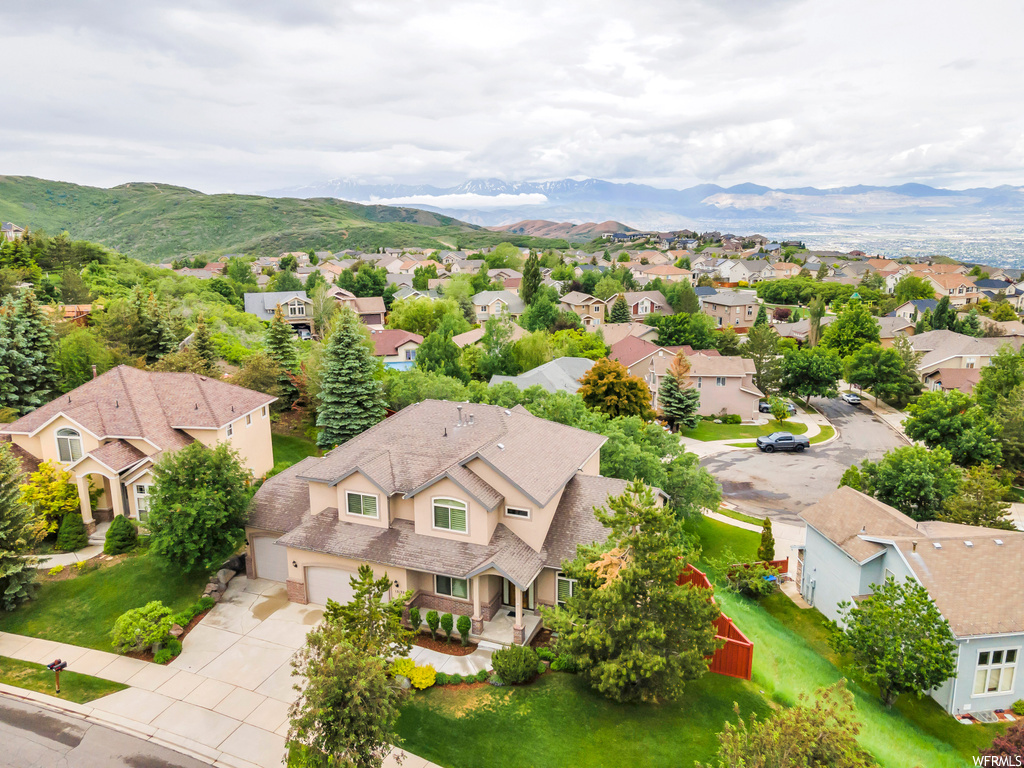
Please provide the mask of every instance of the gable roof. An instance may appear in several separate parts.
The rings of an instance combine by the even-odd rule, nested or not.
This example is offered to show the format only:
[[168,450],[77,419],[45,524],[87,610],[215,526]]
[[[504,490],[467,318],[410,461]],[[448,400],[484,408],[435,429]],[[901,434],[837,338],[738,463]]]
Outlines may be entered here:
[[585,293],[578,291],[572,291],[561,297],[560,302],[573,305],[582,304],[592,304],[597,303],[606,305],[606,301]]
[[722,291],[713,296],[704,297],[703,301],[707,304],[729,306],[736,306],[757,305],[759,302],[756,296],[752,294],[732,291]]
[[[452,337],[452,341],[459,347],[462,348],[469,345],[478,343],[482,338],[485,333],[486,329],[482,326],[470,330]],[[513,322],[512,327],[512,341],[515,342],[530,334],[517,324]]]
[[623,294],[627,303],[631,305],[640,301],[646,298],[663,307],[668,307],[668,302],[660,291],[653,290],[650,291],[626,292]]
[[522,313],[525,309],[525,305],[521,298],[516,294],[509,291],[501,290],[495,291],[484,291],[474,295],[472,298],[474,304],[480,306],[488,306],[496,300],[502,301],[508,308],[510,313],[517,314]]
[[606,323],[601,325],[588,327],[587,330],[593,332],[601,332],[606,345],[612,346],[619,341],[629,336],[634,336],[642,338],[649,336],[658,331],[655,327],[638,322],[628,323]]
[[299,298],[305,303],[310,303],[306,293],[303,289],[302,291],[294,291],[251,293],[244,294],[244,311],[265,320],[272,320],[277,306],[282,305],[295,298]]
[[375,346],[375,356],[381,357],[396,355],[401,346],[410,342],[420,344],[424,341],[422,335],[399,329],[384,329],[382,330],[371,330],[371,337]]
[[1003,337],[983,338],[973,337],[947,330],[934,330],[909,337],[914,351],[925,352],[918,365],[918,372],[937,367],[943,361],[962,356],[989,357],[993,355],[1004,345],[1009,345],[1017,351],[1024,342],[1020,337]]
[[628,368],[633,366],[664,348],[648,340],[635,336],[627,336],[610,346],[608,358],[620,362]]
[[571,357],[560,357],[517,376],[491,376],[490,386],[507,382],[514,384],[518,389],[523,390],[535,385],[540,386],[548,392],[564,391],[573,394],[577,392],[581,385],[579,380],[590,370],[595,361],[587,358]]

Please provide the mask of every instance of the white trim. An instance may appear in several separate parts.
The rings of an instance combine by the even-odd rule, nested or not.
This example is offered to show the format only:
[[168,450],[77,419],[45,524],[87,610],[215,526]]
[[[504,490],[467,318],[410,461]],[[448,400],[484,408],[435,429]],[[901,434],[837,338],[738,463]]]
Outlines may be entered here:
[[[145,467],[140,471],[133,475],[123,480],[124,484],[129,484],[133,483],[136,479],[146,473],[152,471],[153,465]],[[147,455],[140,463],[147,461],[149,458]]]
[[[532,512],[530,508],[526,507],[514,507],[506,506],[504,514],[508,517],[524,520],[532,520]],[[515,510],[519,512],[524,512],[527,514],[511,514],[509,510]]]
[[[975,656],[975,666],[974,673],[971,679],[971,698],[984,698],[996,696],[1005,696],[1016,692],[1018,679],[1017,675],[1020,669],[1021,646],[1017,646],[987,649],[977,649]],[[986,690],[981,693],[974,693],[978,672],[983,669],[989,672],[995,669],[1001,669],[1013,668],[1013,679],[1009,688],[1005,690],[990,691]],[[997,665],[991,663],[991,653],[1002,652],[1004,661]],[[979,658],[981,653],[989,653],[990,664],[981,665]],[[1011,651],[1016,655],[1012,664],[1005,662],[1005,654]],[[986,676],[986,689],[987,687],[987,674]]]
[[[80,431],[69,427],[61,427],[54,432],[55,447],[57,451],[57,458],[59,463],[72,466],[82,460],[87,454],[84,448],[84,442]],[[63,459],[61,453],[61,439],[68,441],[67,445],[69,458]],[[78,441],[78,448],[79,458],[75,460],[72,443],[73,439]],[[60,432],[65,430],[75,434],[62,436]]]
[[[370,494],[357,491],[345,490],[345,514],[354,517],[368,519],[380,519],[379,498],[376,494]],[[364,514],[357,514],[349,512],[349,497],[353,495],[364,497],[372,497],[375,502],[375,507],[377,511],[376,515],[372,516]],[[363,502],[360,500],[360,509],[363,509]]]
[[[431,515],[431,528],[435,530],[462,535],[469,535],[470,531],[470,503],[451,497],[442,496],[440,497],[431,497],[430,513]],[[456,529],[439,527],[436,525],[435,508],[438,501],[442,501],[455,502],[465,507],[466,531],[461,531]],[[449,523],[451,522],[450,513],[449,515]]]
[[555,601],[557,607],[563,604],[559,599],[559,582],[564,581],[570,583],[570,598],[574,593],[577,580],[564,575],[563,571],[557,569],[555,576],[556,583],[555,596],[556,600]]
[[61,417],[65,418],[72,423],[92,436],[98,441],[103,438],[96,434],[62,411],[60,411],[33,431],[31,432],[9,432],[9,434],[24,434],[33,437],[57,419]]

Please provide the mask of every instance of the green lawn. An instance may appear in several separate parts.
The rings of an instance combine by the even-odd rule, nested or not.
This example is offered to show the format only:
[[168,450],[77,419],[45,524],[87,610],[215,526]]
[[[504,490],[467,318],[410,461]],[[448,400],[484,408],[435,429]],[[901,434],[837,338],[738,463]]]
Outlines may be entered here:
[[319,455],[319,450],[315,443],[305,438],[278,434],[274,433],[272,437],[272,442],[275,465],[267,477],[275,475],[307,457]]
[[647,767],[686,768],[697,762],[710,762],[717,751],[717,735],[725,721],[736,721],[732,703],[737,702],[744,713],[769,711],[755,684],[709,673],[688,685],[682,701],[670,705],[619,705],[594,693],[579,676],[550,672],[528,686],[502,687],[482,686],[467,689],[435,688],[413,694],[405,705],[397,727],[405,749],[448,768],[474,768],[483,764],[491,768],[517,768],[528,765],[538,768],[641,765]]
[[759,526],[763,523],[762,519],[758,518],[723,507],[722,507],[716,512],[719,514],[733,519],[739,521]]
[[55,691],[55,674],[43,665],[0,656],[0,683],[42,693],[76,703],[83,704],[124,689],[128,686],[99,678],[74,672],[69,670],[62,672],[60,677],[61,691],[58,695]]
[[205,574],[183,576],[177,570],[164,570],[155,558],[139,554],[110,567],[84,573],[72,579],[42,584],[35,597],[12,612],[0,612],[0,631],[43,638],[113,652],[109,637],[114,621],[127,610],[143,606],[150,601],[159,600],[176,612],[188,607],[200,597],[207,578]]
[[807,431],[806,423],[784,421],[780,423],[773,420],[767,425],[740,425],[719,424],[709,421],[702,421],[695,429],[680,431],[680,436],[702,441],[711,441],[733,439],[754,438],[780,431],[786,431],[796,434],[801,434]]
[[730,549],[739,561],[745,561],[754,559],[760,543],[760,534],[705,517],[694,520],[688,520],[685,525],[686,532],[699,538],[702,548],[701,560],[706,561],[720,558],[726,549]]

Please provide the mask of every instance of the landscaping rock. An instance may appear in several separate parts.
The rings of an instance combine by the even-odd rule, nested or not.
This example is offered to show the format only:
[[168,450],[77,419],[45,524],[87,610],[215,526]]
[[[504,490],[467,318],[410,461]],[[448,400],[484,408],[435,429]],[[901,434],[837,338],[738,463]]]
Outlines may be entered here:
[[218,571],[216,575],[217,582],[226,587],[231,580],[235,577],[237,571],[225,568]]
[[245,568],[245,564],[244,555],[234,555],[225,562],[222,566],[222,570],[226,569],[238,573],[244,572]]
[[169,632],[172,637],[179,638],[184,634],[184,629],[178,624],[173,624]]

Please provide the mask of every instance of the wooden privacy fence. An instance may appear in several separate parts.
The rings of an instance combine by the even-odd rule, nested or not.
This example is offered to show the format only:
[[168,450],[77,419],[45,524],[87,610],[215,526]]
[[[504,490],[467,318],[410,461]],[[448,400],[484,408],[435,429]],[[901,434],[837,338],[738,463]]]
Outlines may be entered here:
[[[724,641],[723,646],[713,653],[709,667],[710,672],[748,680],[752,677],[752,665],[754,645],[735,625],[733,621],[722,613],[716,621],[716,637]],[[697,587],[707,589],[713,593],[713,587],[705,574],[688,563],[686,567],[677,580],[677,585],[691,584]],[[714,602],[713,594],[710,599]]]

